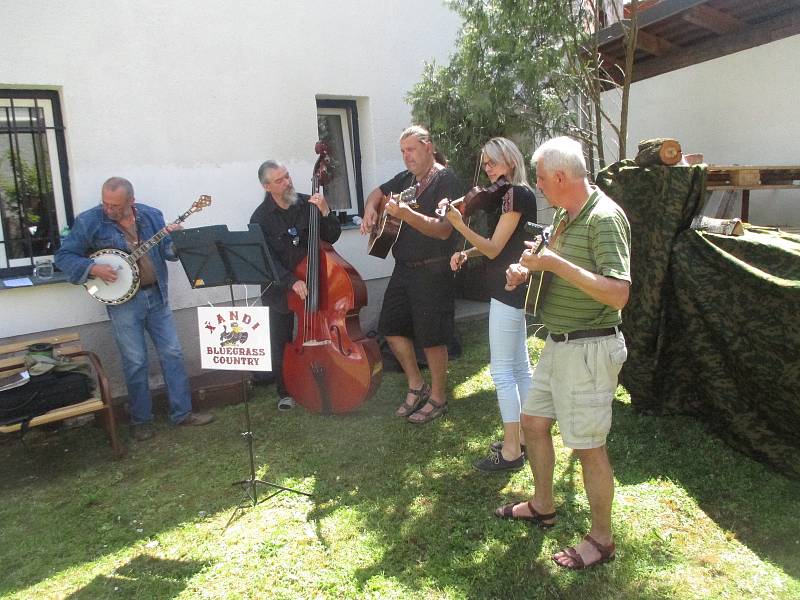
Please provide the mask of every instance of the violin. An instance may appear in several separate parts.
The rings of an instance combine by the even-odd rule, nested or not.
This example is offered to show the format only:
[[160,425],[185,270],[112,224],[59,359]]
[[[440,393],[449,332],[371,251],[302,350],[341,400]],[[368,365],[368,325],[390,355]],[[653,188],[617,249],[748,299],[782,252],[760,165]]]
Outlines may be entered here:
[[470,216],[477,210],[488,210],[495,207],[508,191],[512,185],[503,175],[489,186],[485,187],[475,186],[461,198],[451,201],[447,204],[436,209],[436,215],[443,219],[448,209],[457,209],[465,219]]

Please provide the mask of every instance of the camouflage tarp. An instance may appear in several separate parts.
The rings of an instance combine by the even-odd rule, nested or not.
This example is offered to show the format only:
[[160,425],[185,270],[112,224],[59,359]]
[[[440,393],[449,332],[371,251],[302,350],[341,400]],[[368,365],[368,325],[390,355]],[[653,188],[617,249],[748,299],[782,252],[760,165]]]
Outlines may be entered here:
[[637,409],[665,414],[676,413],[691,414],[701,417],[734,447],[794,477],[800,477],[800,359],[800,320],[795,316],[800,302],[800,236],[749,226],[743,237],[729,237],[687,229],[692,216],[703,202],[705,179],[705,167],[665,167],[637,168],[627,161],[611,166],[599,175],[597,183],[623,206],[632,224],[632,258],[634,283],[630,302],[623,315],[623,325],[631,350],[621,378]]
[[638,167],[631,159],[613,164],[599,173],[596,180],[599,187],[624,209],[631,225],[632,244],[631,255],[632,283],[630,299],[623,313],[623,327],[630,355],[621,373],[621,381],[631,395],[633,404],[640,410],[660,412],[662,403],[655,388],[659,341],[662,331],[662,318],[665,287],[669,286],[669,263],[675,239],[679,232],[688,228],[694,215],[702,205],[707,171],[701,166],[683,167]]

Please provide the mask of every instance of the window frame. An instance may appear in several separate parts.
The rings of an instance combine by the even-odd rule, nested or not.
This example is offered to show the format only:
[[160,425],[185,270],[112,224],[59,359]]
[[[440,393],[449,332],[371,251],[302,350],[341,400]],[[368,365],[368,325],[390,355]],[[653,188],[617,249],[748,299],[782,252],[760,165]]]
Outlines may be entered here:
[[317,116],[324,113],[320,113],[320,109],[334,109],[343,110],[347,118],[346,123],[351,143],[352,166],[355,191],[355,204],[347,213],[351,216],[358,215],[363,217],[364,209],[364,200],[362,176],[362,159],[359,130],[357,100],[342,99],[316,98]]
[[[50,156],[51,181],[53,186],[54,204],[56,213],[55,217],[59,232],[64,226],[71,227],[74,220],[74,215],[71,191],[64,124],[59,91],[50,89],[6,88],[0,88],[0,99],[9,100],[12,105],[17,105],[14,100],[32,101],[34,106],[41,106],[40,101],[50,102],[49,108],[44,108],[46,132],[53,132],[56,147],[51,147],[48,139],[48,152]],[[0,265],[0,277],[30,274],[37,258],[53,255],[35,255],[25,259],[4,259],[8,266]],[[28,264],[11,266],[12,261],[16,262],[21,260],[29,260]],[[54,165],[58,168],[57,176],[51,172]],[[52,123],[47,122],[47,116],[52,116]],[[16,135],[12,132],[3,135]]]

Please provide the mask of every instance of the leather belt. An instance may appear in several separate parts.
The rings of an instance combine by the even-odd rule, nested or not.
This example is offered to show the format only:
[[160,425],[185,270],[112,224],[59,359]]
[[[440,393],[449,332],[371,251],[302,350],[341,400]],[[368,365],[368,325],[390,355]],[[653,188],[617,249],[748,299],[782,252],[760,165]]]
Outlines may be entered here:
[[617,333],[617,327],[611,327],[609,328],[586,330],[578,330],[562,334],[549,334],[551,339],[556,342],[563,342],[571,340],[600,337],[614,335]]
[[144,285],[140,285],[139,290],[140,291],[156,288],[159,285],[156,283],[151,283],[153,284]]
[[441,262],[447,261],[449,257],[433,257],[425,259],[414,261],[402,261],[401,264],[406,268],[413,269],[428,265],[435,264]]

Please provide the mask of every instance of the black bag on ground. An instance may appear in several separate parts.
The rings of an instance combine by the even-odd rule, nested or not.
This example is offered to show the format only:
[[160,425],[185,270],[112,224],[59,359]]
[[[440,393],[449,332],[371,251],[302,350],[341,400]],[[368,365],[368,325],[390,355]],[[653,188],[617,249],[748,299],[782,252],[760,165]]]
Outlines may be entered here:
[[40,375],[31,377],[29,382],[21,386],[0,392],[0,425],[6,425],[23,422],[54,409],[84,401],[91,397],[91,378],[84,373],[73,371],[51,371]]

